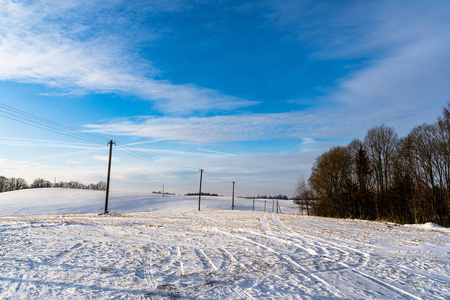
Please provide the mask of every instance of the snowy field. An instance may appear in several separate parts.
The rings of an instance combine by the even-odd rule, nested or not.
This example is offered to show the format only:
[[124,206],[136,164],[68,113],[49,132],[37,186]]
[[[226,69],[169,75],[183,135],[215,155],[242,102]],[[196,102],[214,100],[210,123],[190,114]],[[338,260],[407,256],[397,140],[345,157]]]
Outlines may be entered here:
[[163,197],[156,195],[112,193],[110,200],[111,215],[98,215],[103,209],[104,193],[89,191],[43,189],[0,193],[0,299],[450,299],[450,230],[433,224],[411,225],[302,216],[293,214],[292,204],[283,201],[282,211],[292,213],[272,214],[271,200],[266,203],[268,212],[264,212],[263,201],[258,202],[258,211],[252,212],[252,200],[236,199],[238,210],[230,211],[230,198],[209,198],[202,200],[202,211],[197,211],[198,198],[178,197]]

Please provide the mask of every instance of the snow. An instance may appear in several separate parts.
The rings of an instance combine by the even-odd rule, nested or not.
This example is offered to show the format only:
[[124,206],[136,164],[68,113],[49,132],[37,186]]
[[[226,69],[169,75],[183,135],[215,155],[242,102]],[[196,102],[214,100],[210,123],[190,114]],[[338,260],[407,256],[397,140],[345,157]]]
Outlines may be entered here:
[[[19,215],[50,214],[70,214],[99,213],[104,211],[105,203],[105,191],[100,191],[69,189],[41,188],[43,189],[32,189],[16,191],[12,192],[0,193],[0,216]],[[135,193],[125,192],[114,192],[110,192],[108,204],[108,211],[129,212],[170,211],[181,211],[198,210],[198,196],[164,196],[156,194]],[[226,210],[231,209],[231,197],[223,197],[201,196],[201,210],[209,210],[213,209]],[[252,199],[243,199],[235,197],[235,205],[237,210],[252,210]],[[282,212],[296,212],[297,210],[291,201],[285,201],[279,200]],[[255,204],[255,210],[264,210],[264,200],[257,200]],[[272,211],[272,200],[267,200],[267,211]]]
[[[110,199],[110,215],[98,215],[104,208],[104,193],[78,190],[43,189],[4,193],[0,194],[0,299],[304,299],[450,299],[450,237],[448,229],[430,223],[410,226],[391,223],[303,216],[294,214],[264,212],[264,202],[260,200],[254,213],[251,200],[237,199],[237,209],[232,212],[230,199],[226,197],[202,197],[202,211],[197,211],[198,198],[122,193],[112,193]],[[282,202],[282,211],[293,211],[287,202]]]
[[435,230],[450,233],[450,229],[448,228],[446,228],[434,223],[428,222],[429,223],[421,224],[415,224],[413,225],[423,229],[428,230]]

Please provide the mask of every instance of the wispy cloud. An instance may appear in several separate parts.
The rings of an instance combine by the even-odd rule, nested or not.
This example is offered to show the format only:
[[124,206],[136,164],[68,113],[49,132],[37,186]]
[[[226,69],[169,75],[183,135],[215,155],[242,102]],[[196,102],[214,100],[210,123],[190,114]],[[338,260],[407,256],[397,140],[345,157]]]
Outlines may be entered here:
[[134,136],[150,138],[160,138],[170,140],[175,140],[199,142],[218,142],[241,141],[259,141],[283,138],[299,138],[310,133],[312,129],[307,128],[317,126],[317,117],[303,112],[294,112],[290,113],[234,115],[205,117],[176,118],[170,117],[161,117],[157,118],[153,117],[144,118],[112,121],[105,124],[90,124],[86,126],[90,131],[107,134]]
[[364,136],[366,132],[377,120],[374,116],[355,112],[350,110],[343,103],[339,106],[333,105],[329,107],[282,113],[250,114],[242,114],[206,117],[179,118],[175,117],[145,117],[113,120],[102,124],[86,124],[87,132],[95,132],[108,135],[127,136],[197,143],[236,142],[267,141],[285,139],[298,140],[298,143],[303,145],[300,149],[324,149],[318,144],[323,145],[331,140],[349,140]]
[[234,154],[230,153],[226,153],[224,152],[211,150],[199,148],[196,149],[203,152],[205,152],[215,154],[227,156],[234,156]]
[[[10,169],[24,169],[22,168],[29,169],[44,169],[48,167],[48,165],[38,163],[34,162],[24,161],[13,160],[0,158],[0,163],[2,166],[2,168],[7,170]],[[24,176],[23,173],[22,176]]]
[[[422,122],[433,122],[448,99],[448,83],[450,76],[450,39],[448,33],[450,26],[450,6],[447,1],[435,1],[431,4],[420,1],[378,1],[374,2],[352,1],[345,3],[306,1],[299,2],[282,0],[275,2],[265,2],[274,11],[267,17],[289,39],[300,40],[312,49],[311,60],[334,61],[339,60],[348,62],[348,70],[329,87],[326,94],[320,101],[326,100],[336,109],[329,116],[340,127],[339,131],[359,134],[359,128],[367,129],[373,125],[385,122],[405,134],[415,125]],[[354,130],[345,130],[349,123],[353,123]]]
[[[99,155],[91,157],[95,160],[101,161],[104,162],[108,162],[109,160],[109,156],[97,156]],[[120,163],[120,160],[122,160],[118,157],[112,157],[112,161],[116,163]]]
[[70,160],[65,162],[68,164],[81,165],[85,163],[78,161]]
[[[146,9],[152,13],[176,11],[182,5],[181,1],[175,1],[165,4],[161,1],[151,1],[152,5],[126,4],[127,10],[119,13],[117,9],[125,2],[98,2],[85,6],[84,2],[72,1],[68,3],[61,3],[57,1],[40,1],[24,3],[4,0],[0,14],[0,79],[28,83],[39,83],[71,93],[114,93],[132,95],[151,101],[158,110],[165,112],[179,114],[201,111],[219,110],[226,111],[254,105],[256,102],[227,95],[215,90],[199,87],[193,84],[174,84],[167,80],[157,80],[154,76],[160,72],[149,61],[140,58],[131,51],[136,40],[146,39],[151,40],[157,38],[158,34],[149,34],[144,38],[137,35],[142,33],[131,25],[134,17]],[[123,24],[119,24],[116,19],[122,20]],[[147,27],[145,32],[153,32]]]

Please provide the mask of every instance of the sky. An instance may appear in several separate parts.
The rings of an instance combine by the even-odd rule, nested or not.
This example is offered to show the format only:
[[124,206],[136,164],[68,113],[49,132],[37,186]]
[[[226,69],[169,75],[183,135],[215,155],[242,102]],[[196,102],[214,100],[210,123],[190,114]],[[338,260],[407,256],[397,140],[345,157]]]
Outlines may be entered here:
[[149,192],[162,190],[178,194],[198,192],[200,169],[204,169],[203,192],[231,195],[233,180],[239,196],[274,195],[294,195],[296,183],[300,177],[308,177],[315,158],[333,146],[345,145],[355,138],[361,139],[372,126],[383,124],[394,127],[400,136],[406,136],[414,126],[435,121],[450,98],[450,3],[446,1],[287,1],[186,1],[180,0],[134,1],[109,0],[93,1],[20,1],[0,0],[0,176],[23,177],[30,183],[39,177],[52,181],[78,181],[86,184],[106,180],[109,140],[114,140],[111,182],[111,190]]

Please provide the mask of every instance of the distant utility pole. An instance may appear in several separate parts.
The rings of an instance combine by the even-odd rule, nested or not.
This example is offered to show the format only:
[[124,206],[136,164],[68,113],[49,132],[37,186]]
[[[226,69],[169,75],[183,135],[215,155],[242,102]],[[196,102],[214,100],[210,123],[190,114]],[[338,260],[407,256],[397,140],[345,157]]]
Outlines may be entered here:
[[200,172],[200,180],[199,195],[198,210],[199,211],[200,211],[201,201],[202,185],[202,179],[203,169],[201,169]]
[[232,210],[234,210],[234,193],[235,187],[235,183],[233,180],[232,185],[233,183],[232,196]]
[[107,179],[106,191],[105,204],[105,209],[103,214],[107,214],[108,212],[108,199],[109,195],[110,179],[111,168],[112,154],[112,149],[113,145],[116,145],[116,142],[112,140],[111,139],[108,143],[109,147],[110,145],[109,156],[108,168]]
[[254,211],[255,203],[255,197],[253,197],[253,207],[252,211]]
[[162,185],[162,195],[164,198],[164,182]]

